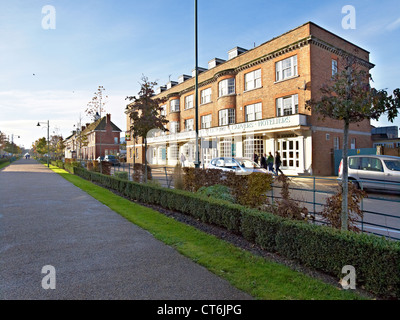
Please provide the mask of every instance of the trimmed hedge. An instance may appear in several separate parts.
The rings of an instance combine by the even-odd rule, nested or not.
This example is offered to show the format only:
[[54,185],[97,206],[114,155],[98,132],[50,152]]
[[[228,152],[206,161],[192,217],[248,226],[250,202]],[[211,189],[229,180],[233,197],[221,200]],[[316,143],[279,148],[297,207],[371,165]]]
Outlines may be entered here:
[[9,162],[10,160],[7,158],[0,158],[0,164]]
[[378,236],[345,232],[328,227],[315,225],[302,221],[295,221],[291,220],[225,201],[202,196],[198,194],[186,191],[169,189],[132,182],[88,171],[82,168],[74,168],[74,173],[83,178],[118,191],[133,200],[145,203],[159,205],[167,209],[179,211],[207,223],[213,224],[227,229],[258,245],[268,251],[277,253],[282,256],[297,261],[306,266],[326,273],[339,278],[346,276],[340,272],[345,265],[355,266],[357,286],[361,286],[373,293],[385,297],[400,298],[400,243],[377,237]]

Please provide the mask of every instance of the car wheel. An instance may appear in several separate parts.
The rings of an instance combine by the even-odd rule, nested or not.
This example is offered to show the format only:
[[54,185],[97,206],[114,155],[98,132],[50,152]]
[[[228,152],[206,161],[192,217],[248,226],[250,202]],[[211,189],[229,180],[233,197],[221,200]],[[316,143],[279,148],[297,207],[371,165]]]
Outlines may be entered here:
[[360,189],[360,184],[355,180],[350,180],[350,182],[354,185],[356,189]]

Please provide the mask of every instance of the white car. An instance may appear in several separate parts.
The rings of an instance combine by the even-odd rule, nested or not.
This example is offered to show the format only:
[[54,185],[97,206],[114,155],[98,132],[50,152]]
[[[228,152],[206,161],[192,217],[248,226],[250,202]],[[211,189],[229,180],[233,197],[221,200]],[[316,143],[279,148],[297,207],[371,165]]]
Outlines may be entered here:
[[268,173],[267,169],[262,168],[256,163],[248,158],[236,157],[221,157],[217,158],[213,158],[207,166],[208,169],[219,169],[225,171],[233,171],[239,173],[251,172],[255,172]]
[[[358,188],[369,189],[377,189],[395,191],[400,192],[400,157],[380,155],[357,155],[348,157],[348,175],[349,181],[353,182]],[[342,180],[343,168],[343,160],[342,160],[339,167],[339,179]]]

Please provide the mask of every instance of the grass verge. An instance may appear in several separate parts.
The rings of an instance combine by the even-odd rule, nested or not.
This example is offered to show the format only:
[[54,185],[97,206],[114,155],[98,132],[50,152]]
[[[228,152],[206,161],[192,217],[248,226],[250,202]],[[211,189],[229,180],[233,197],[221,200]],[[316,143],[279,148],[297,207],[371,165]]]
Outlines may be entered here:
[[116,195],[110,191],[56,167],[50,166],[53,171],[57,173],[131,222],[150,232],[156,238],[168,245],[172,246],[182,254],[188,257],[217,275],[229,281],[232,285],[258,299],[271,300],[343,300],[364,299],[354,291],[342,290],[277,263],[269,261],[265,259],[238,248],[214,236],[177,221],[149,208],[141,206],[122,197]]
[[3,162],[5,163],[0,163],[0,170],[6,167],[11,163],[9,162]]

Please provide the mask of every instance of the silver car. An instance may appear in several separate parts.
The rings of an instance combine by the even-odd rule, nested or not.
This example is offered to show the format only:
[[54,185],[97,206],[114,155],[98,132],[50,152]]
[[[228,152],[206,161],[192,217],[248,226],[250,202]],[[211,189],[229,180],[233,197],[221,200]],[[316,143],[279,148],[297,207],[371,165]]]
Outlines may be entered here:
[[[348,173],[349,181],[352,181],[358,188],[369,189],[377,189],[395,191],[400,192],[400,157],[380,155],[357,155],[348,157]],[[339,179],[342,179],[343,169],[343,160],[342,160],[339,167]]]
[[207,166],[208,169],[219,169],[225,171],[233,171],[239,173],[255,172],[268,173],[266,169],[261,168],[258,164],[251,160],[247,158],[237,157],[218,157],[220,158],[215,158],[211,160],[211,161]]

